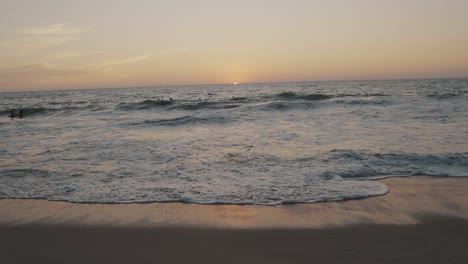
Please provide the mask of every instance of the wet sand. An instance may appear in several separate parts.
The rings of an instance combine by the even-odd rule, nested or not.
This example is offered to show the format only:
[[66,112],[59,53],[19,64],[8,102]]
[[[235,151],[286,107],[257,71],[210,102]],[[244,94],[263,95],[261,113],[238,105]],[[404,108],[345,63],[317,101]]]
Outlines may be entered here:
[[14,200],[10,199],[0,200],[0,224],[14,225],[23,224],[49,224],[119,226],[184,226],[218,228],[309,228],[338,226],[354,224],[417,224],[421,215],[433,215],[468,219],[468,178],[442,178],[415,177],[411,178],[392,178],[381,180],[389,187],[390,191],[387,195],[363,199],[335,202],[273,206],[208,205],[172,203],[126,204],[82,204],[62,202],[52,202],[41,200]]
[[228,229],[125,227],[118,228],[83,226],[48,226],[34,225],[0,228],[1,239],[0,243],[2,263],[266,263],[417,263],[468,263],[468,222],[464,220],[444,218],[428,219],[422,223],[415,225],[361,225],[323,229],[244,229],[240,230]]
[[0,200],[0,262],[5,263],[468,263],[468,179],[464,178],[395,178],[383,180],[391,191],[387,195],[365,199],[340,202],[275,206],[224,206],[169,203],[115,205],[77,204],[31,200]]

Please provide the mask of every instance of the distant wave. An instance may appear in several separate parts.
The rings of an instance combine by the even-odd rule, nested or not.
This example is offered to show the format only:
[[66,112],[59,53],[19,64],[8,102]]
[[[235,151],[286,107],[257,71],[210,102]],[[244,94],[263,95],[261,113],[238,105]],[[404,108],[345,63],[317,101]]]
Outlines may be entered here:
[[146,109],[171,105],[175,102],[167,100],[152,100],[148,99],[143,101],[134,103],[122,102],[117,106],[117,109],[124,110],[133,110]]
[[300,94],[292,92],[284,92],[277,94],[275,97],[283,99],[300,100],[316,101],[329,99],[333,97],[332,96],[323,94],[318,94],[320,93],[314,94]]
[[463,93],[444,93],[442,94],[436,93],[428,95],[427,96],[427,97],[437,99],[449,99],[451,98],[463,96]]
[[273,96],[275,98],[293,100],[297,100],[316,101],[325,100],[334,98],[347,97],[383,97],[388,96],[387,94],[379,93],[367,93],[345,94],[341,94],[331,95],[318,93],[306,94],[298,93],[290,91],[288,92],[284,92],[277,94]]
[[52,174],[49,171],[37,169],[15,169],[11,170],[5,170],[1,171],[0,177],[14,178],[31,177],[37,178],[39,177],[46,178],[44,177],[48,177]]
[[[293,92],[282,92],[277,94],[267,96],[251,97],[235,97],[215,100],[211,101],[163,100],[148,99],[135,102],[121,102],[113,106],[104,104],[106,102],[95,102],[88,104],[84,101],[72,102],[68,102],[52,101],[47,103],[47,106],[30,106],[14,108],[15,111],[19,111],[19,109],[23,109],[25,115],[46,115],[61,112],[74,112],[86,110],[94,111],[109,110],[121,110],[125,111],[157,109],[174,110],[193,111],[207,109],[232,109],[256,103],[266,103],[271,104],[266,108],[276,110],[288,109],[296,107],[311,107],[307,102],[324,101],[335,98],[346,97],[374,97],[387,96],[383,94],[346,94],[330,95],[318,93],[305,94]],[[357,99],[355,100],[338,101],[339,103],[356,104],[382,104],[386,102],[381,99],[377,99],[373,100],[369,99],[361,100]],[[8,115],[11,109],[0,109],[0,115]],[[449,95],[438,95],[444,98]],[[298,104],[287,103],[296,101]]]
[[293,107],[293,105],[291,104],[280,102],[270,102],[272,103],[268,103],[265,107],[261,107],[267,110],[285,110],[289,109]]
[[353,168],[327,172],[332,173],[344,178],[368,178],[378,176],[413,176],[420,175],[444,177],[459,176],[468,176],[468,153],[428,154],[404,153],[375,153],[364,151],[342,150],[333,150],[324,154],[314,157],[306,158],[299,160],[304,162],[311,161],[317,161],[326,163],[349,164],[353,164]]
[[[346,179],[363,179],[372,178],[378,176],[416,176],[421,175],[443,177],[461,177],[468,176],[468,152],[435,154],[423,154],[398,152],[378,153],[367,151],[357,151],[345,149],[333,149],[333,150],[313,156],[287,161],[275,156],[262,154],[244,156],[238,153],[229,153],[224,156],[231,164],[248,164],[252,162],[256,163],[271,163],[280,164],[285,162],[289,165],[300,166],[310,166],[312,173],[320,176],[326,178],[340,177]],[[313,168],[319,168],[321,164],[333,165],[334,170],[321,171]]]
[[211,102],[204,101],[200,102],[192,103],[190,102],[186,103],[186,102],[178,104],[170,108],[171,110],[175,109],[184,110],[190,110],[211,109],[228,109],[240,107],[240,105],[238,104],[234,104],[221,101],[213,101]]
[[[123,102],[118,105],[116,109],[123,110],[143,110],[147,109],[167,107],[166,110],[187,110],[214,109],[225,109],[236,108],[240,106],[239,104],[235,104],[225,101],[201,101],[197,102],[183,101],[178,101],[158,100],[160,101],[152,100],[144,100],[144,101],[133,103],[129,103]],[[231,100],[241,101],[241,99],[233,99]]]
[[369,105],[382,106],[389,105],[393,102],[389,100],[379,99],[372,100],[368,99],[350,99],[344,100],[341,99],[334,101],[339,104],[354,105]]
[[29,108],[25,108],[23,109],[24,113],[25,116],[34,115],[48,115],[58,113],[72,113],[79,112],[83,110],[91,110],[95,108],[95,106],[87,106],[83,107],[71,106],[64,106],[66,107],[51,108],[45,107]]
[[[116,109],[123,110],[137,110],[158,109],[173,110],[194,111],[206,109],[231,109],[238,108],[249,105],[249,107],[258,108],[265,110],[285,110],[297,108],[308,108],[316,106],[310,102],[326,101],[334,98],[359,96],[370,97],[387,96],[382,94],[361,94],[357,95],[345,94],[334,96],[319,93],[307,94],[302,94],[291,92],[284,92],[269,96],[253,98],[241,97],[234,97],[230,99],[220,99],[212,101],[186,101],[180,100],[168,101],[162,100],[158,101],[152,100],[146,100],[139,102],[129,103],[123,102],[118,105]],[[340,100],[335,102],[347,104],[368,105],[381,105],[388,104],[388,101],[381,99],[357,99],[355,100]]]
[[380,93],[357,93],[355,94],[338,94],[335,96],[336,98],[345,97],[385,97],[389,96],[388,94]]
[[92,104],[86,105],[82,104],[78,105],[74,105],[66,104],[67,105],[52,104],[50,105],[54,105],[53,107],[33,106],[0,110],[0,115],[8,115],[12,109],[16,114],[20,111],[18,110],[23,110],[23,114],[26,118],[26,116],[45,116],[54,114],[65,113],[70,114],[79,113],[83,111],[100,111],[106,108],[98,104]]
[[6,110],[0,110],[0,115],[3,115],[1,116],[5,115],[9,115],[10,111],[9,109],[4,109]]
[[[85,101],[50,101],[42,105],[36,105],[14,108],[15,112],[22,108],[25,116],[31,116],[48,115],[60,113],[74,114],[83,111],[111,111],[116,110],[127,111],[159,109],[168,111],[175,110],[189,111],[232,109],[245,107],[263,110],[274,110],[283,111],[301,108],[305,109],[314,108],[327,104],[338,104],[362,106],[387,106],[399,100],[387,97],[390,95],[383,93],[339,93],[335,94],[317,93],[306,93],[287,91],[268,95],[229,97],[201,101],[191,100],[167,100],[149,99],[138,101],[123,101],[112,104],[96,101],[89,103]],[[440,100],[455,98],[464,96],[467,92],[462,91],[460,92],[436,93],[425,95],[425,97]],[[0,109],[0,115],[7,116],[11,109]]]
[[219,124],[224,123],[226,122],[226,118],[221,116],[219,117],[206,117],[208,118],[189,116],[184,116],[180,117],[167,119],[160,119],[146,120],[142,122],[134,123],[130,124],[133,125],[139,125],[162,126],[175,126],[191,124],[204,124],[208,123],[213,124]]
[[[315,109],[322,106],[317,104],[312,101],[274,101],[249,107],[261,110],[268,110],[285,111],[297,109]],[[337,100],[335,101],[331,101],[326,104],[340,104],[362,106],[372,105],[379,106],[383,106],[390,105],[392,101],[382,100]]]
[[[52,99],[46,98],[39,104],[32,104],[28,106],[15,107],[15,110],[24,109],[26,115],[30,115],[51,114],[63,111],[73,111],[90,110],[94,111],[105,110],[144,110],[151,109],[184,110],[186,111],[208,109],[226,109],[239,108],[246,105],[271,101],[331,101],[344,104],[355,105],[386,105],[391,103],[393,99],[386,99],[382,97],[395,96],[399,96],[390,91],[386,92],[380,92],[376,89],[366,92],[362,89],[357,90],[343,89],[333,89],[329,90],[321,89],[314,89],[321,86],[318,84],[304,84],[303,89],[305,87],[317,92],[281,91],[276,90],[273,94],[263,95],[254,95],[250,94],[242,96],[232,97],[229,93],[223,94],[224,98],[220,98],[208,101],[203,101],[177,100],[173,101],[167,100],[158,100],[151,96],[144,100],[138,101],[125,101],[128,97],[122,96],[123,101],[119,102],[113,101],[113,105],[97,101],[95,105],[88,105],[89,101],[73,99],[69,101],[64,101],[62,97],[58,96]],[[423,95],[423,97],[441,100],[446,100],[463,97],[468,94],[464,86],[460,86],[459,88],[446,91],[442,90]],[[272,104],[270,109],[288,109],[296,107],[282,102]],[[0,109],[0,115],[8,115],[11,109]],[[9,100],[16,97],[9,95],[3,98]],[[213,95],[218,93],[207,93],[208,96]],[[100,104],[103,106],[96,106]]]
[[[59,108],[59,107],[55,108],[43,107],[29,107],[17,109],[14,109],[15,113],[18,113],[19,109],[23,110],[24,116],[44,115],[48,115],[54,113],[68,111],[72,111],[80,109],[79,107],[75,107],[67,106],[68,107],[63,107]],[[10,112],[10,110],[4,110],[0,112],[1,115],[8,115]]]
[[243,101],[247,100],[247,97],[234,97],[229,100],[233,101]]
[[257,108],[261,110],[271,110],[284,111],[296,109],[300,109],[313,108],[316,106],[310,102],[295,102],[281,101],[277,101],[275,102],[270,102],[268,103],[255,106],[255,108]]

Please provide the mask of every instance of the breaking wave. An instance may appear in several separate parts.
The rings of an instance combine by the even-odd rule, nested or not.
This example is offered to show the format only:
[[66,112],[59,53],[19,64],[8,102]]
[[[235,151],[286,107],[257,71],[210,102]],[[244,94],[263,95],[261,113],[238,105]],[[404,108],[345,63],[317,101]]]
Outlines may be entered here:
[[[55,101],[48,102],[46,106],[35,106],[12,108],[15,110],[23,109],[25,116],[30,116],[47,115],[59,113],[75,114],[84,111],[112,111],[117,110],[124,111],[147,110],[155,109],[166,110],[198,111],[206,109],[210,110],[231,109],[260,104],[262,110],[285,110],[300,107],[309,107],[316,106],[311,102],[318,102],[347,97],[361,97],[370,99],[336,100],[330,101],[334,103],[364,105],[384,105],[389,104],[389,101],[377,98],[387,95],[378,93],[372,94],[345,94],[331,95],[319,93],[308,94],[293,92],[283,92],[269,96],[243,97],[221,98],[210,100],[197,101],[183,100],[170,100],[150,99],[134,102],[120,102],[114,105],[108,104],[105,102],[95,102],[87,104],[85,101],[69,102]],[[1,109],[0,115],[8,115],[11,109]],[[444,98],[450,95],[436,95]],[[263,106],[266,102],[267,106]]]
[[330,99],[333,97],[332,96],[324,94],[318,94],[320,93],[314,94],[300,94],[292,92],[283,92],[274,96],[281,99],[298,100],[317,101]]
[[203,101],[204,102],[190,103],[191,102],[186,103],[182,103],[178,104],[171,108],[170,107],[171,110],[175,109],[180,110],[191,110],[212,109],[228,109],[237,108],[241,106],[238,104],[229,103],[221,101],[215,101],[211,102]]
[[181,117],[166,119],[160,119],[146,120],[142,122],[137,123],[133,123],[130,125],[139,125],[160,126],[174,126],[194,124],[221,124],[227,122],[225,117],[221,116],[217,117],[200,117],[188,116],[185,116]]
[[171,105],[175,102],[167,100],[148,100],[150,99],[139,102],[133,103],[131,103],[123,102],[118,105],[116,109],[123,110],[137,110],[153,108],[157,107],[161,107],[169,105]]
[[[249,204],[268,205],[333,201],[370,197],[387,193],[389,189],[379,181],[366,181],[370,179],[397,176],[415,176],[419,175],[445,177],[454,176],[468,176],[468,153],[432,154],[400,153],[381,153],[336,149],[322,154],[300,159],[290,160],[267,154],[250,154],[246,152],[228,153],[215,163],[202,164],[187,174],[173,174],[168,171],[162,174],[139,175],[139,172],[115,172],[97,177],[80,173],[81,188],[77,188],[73,183],[74,173],[66,174],[46,170],[26,169],[0,170],[0,175],[3,186],[0,192],[0,198],[28,198],[54,200],[82,203],[129,203],[174,202],[209,204]],[[181,122],[188,122],[189,116],[176,119],[149,121],[150,125],[156,123],[169,125]],[[214,172],[215,178],[207,177],[205,169]],[[246,174],[240,178],[234,175],[243,174],[242,170]],[[189,167],[197,166],[190,160]],[[177,188],[172,187],[173,182],[177,182]],[[19,191],[26,187],[29,191]],[[183,168],[179,160],[178,167]],[[120,192],[115,192],[116,187]]]
[[[369,178],[377,176],[415,176],[420,175],[444,177],[457,177],[468,176],[468,153],[428,154],[404,153],[375,153],[364,151],[342,150],[333,150],[324,154],[308,158],[301,159],[305,162],[317,162],[329,164],[336,164],[336,168],[341,168],[340,170],[330,171],[326,173],[332,173],[344,178]],[[342,166],[347,163],[350,166]]]
[[460,97],[464,95],[464,93],[441,93],[443,94],[436,93],[432,93],[434,94],[427,95],[427,97],[435,99],[439,99],[440,100],[445,99],[449,99],[457,97]]

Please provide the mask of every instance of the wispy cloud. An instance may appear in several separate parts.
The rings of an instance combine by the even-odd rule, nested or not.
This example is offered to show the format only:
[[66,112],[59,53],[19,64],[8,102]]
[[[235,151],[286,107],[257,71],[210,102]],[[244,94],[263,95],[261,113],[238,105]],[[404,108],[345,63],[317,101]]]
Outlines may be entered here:
[[161,53],[165,54],[169,54],[184,53],[192,51],[190,50],[192,49],[184,48],[169,48],[171,49],[161,50]]
[[63,51],[56,52],[50,55],[49,57],[53,59],[68,59],[82,57],[90,56],[104,53],[101,51],[92,51],[72,50],[65,50]]
[[124,64],[131,63],[147,59],[151,57],[153,55],[149,54],[146,54],[141,56],[124,59],[109,61],[101,64],[98,66],[102,66],[104,67],[120,65]]
[[79,75],[89,73],[89,71],[80,70],[72,69],[63,69],[55,67],[51,65],[41,64],[26,64],[22,65],[9,67],[0,68],[0,77],[4,77],[8,76],[13,78],[29,76],[29,77],[34,76],[62,76]]
[[55,35],[74,35],[91,30],[91,28],[85,28],[71,27],[64,24],[53,24],[46,26],[42,27],[23,30],[17,31],[20,33],[32,35],[50,35],[48,36]]
[[20,30],[15,31],[13,36],[8,42],[4,42],[2,46],[7,47],[14,48],[20,46],[38,47],[45,46],[55,46],[64,44],[78,39],[80,34],[91,30],[91,28],[75,27],[70,26],[65,24],[56,23],[40,27],[33,28]]

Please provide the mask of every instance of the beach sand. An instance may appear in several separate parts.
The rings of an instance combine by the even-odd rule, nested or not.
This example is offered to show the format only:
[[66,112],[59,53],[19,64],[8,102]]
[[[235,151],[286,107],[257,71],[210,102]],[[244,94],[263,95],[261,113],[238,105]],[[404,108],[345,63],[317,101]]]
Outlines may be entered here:
[[468,263],[468,178],[441,178],[413,177],[409,178],[393,178],[382,180],[391,190],[387,195],[351,201],[273,206],[203,205],[172,203],[132,204],[123,205],[79,204],[33,200],[0,200],[0,263],[7,263]]

